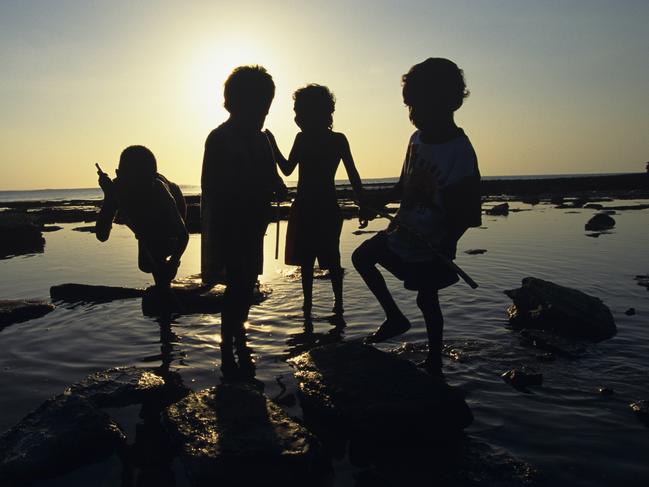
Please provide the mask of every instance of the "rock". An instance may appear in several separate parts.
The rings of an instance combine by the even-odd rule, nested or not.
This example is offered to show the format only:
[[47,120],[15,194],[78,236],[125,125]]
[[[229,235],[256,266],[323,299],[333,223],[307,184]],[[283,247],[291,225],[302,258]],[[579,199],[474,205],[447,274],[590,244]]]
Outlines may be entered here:
[[586,350],[584,342],[570,337],[563,337],[549,331],[532,329],[522,329],[520,332],[520,345],[526,347],[533,347],[546,352],[546,356],[549,354],[567,359],[576,359],[583,355]]
[[598,388],[598,393],[603,396],[610,396],[614,395],[614,390],[611,388],[604,386]]
[[564,200],[564,196],[560,195],[552,195],[550,199],[550,203],[554,205],[562,205]]
[[361,437],[367,442],[384,444],[398,438],[401,443],[412,438],[430,440],[434,438],[444,441],[445,436],[454,434],[471,424],[473,417],[460,392],[417,368],[414,363],[358,342],[351,342],[315,348],[288,361],[297,369],[295,374],[299,384],[300,399],[305,415],[320,423],[328,423],[351,437]]
[[584,206],[588,201],[587,199],[582,197],[577,197],[579,198],[576,198],[571,201],[572,205],[572,207],[576,208],[580,208]]
[[553,352],[548,352],[543,354],[537,355],[537,360],[541,362],[552,362],[556,361],[556,356]]
[[504,381],[519,390],[524,390],[529,386],[540,386],[543,382],[543,376],[539,373],[528,373],[527,371],[519,369],[513,369],[501,374],[501,377]]
[[592,231],[597,231],[606,230],[615,227],[615,220],[610,216],[606,214],[602,213],[596,213],[585,225],[585,230]]
[[42,233],[43,232],[54,232],[62,229],[62,227],[55,225],[46,225],[41,228]]
[[522,202],[528,204],[532,205],[536,205],[540,203],[540,198],[537,196],[526,196],[521,199]]
[[25,321],[41,317],[53,311],[54,307],[51,303],[35,300],[0,300],[0,330],[8,325]]
[[73,303],[85,302],[86,303],[102,303],[122,299],[136,298],[144,295],[144,289],[121,287],[69,283],[67,284],[58,285],[50,287],[50,295],[52,300]]
[[[219,313],[222,308],[225,286],[220,284],[209,286],[202,284],[200,274],[195,275],[173,281],[171,287],[173,295],[161,297],[159,293],[155,287],[150,287],[145,290],[142,301],[142,310],[145,315],[154,316],[167,312],[173,312],[178,314]],[[257,282],[253,295],[253,304],[258,304],[268,298],[273,290],[268,286]]]
[[583,204],[583,208],[589,209],[593,209],[600,210],[603,208],[603,205],[599,203],[588,203],[584,205]]
[[23,485],[69,472],[79,467],[108,457],[122,448],[125,443],[125,435],[111,418],[84,398],[67,395],[60,395],[48,400],[0,437],[0,486]]
[[551,282],[532,277],[527,277],[522,280],[522,288],[504,291],[513,301],[513,305],[508,308],[509,322],[514,329],[522,329],[526,328],[547,330],[561,335],[599,341],[612,337],[617,331],[613,317],[609,309],[600,299],[586,294],[577,290],[555,284]]
[[20,255],[35,253],[40,253],[44,252],[45,240],[42,235],[40,226],[36,223],[32,217],[25,213],[7,212],[8,211],[0,212],[0,259]]
[[488,251],[485,249],[468,249],[470,250],[466,250],[465,253],[471,255],[478,255],[486,253]]
[[96,233],[96,226],[94,225],[90,225],[88,226],[84,226],[72,228],[73,231],[88,233]]
[[246,384],[227,384],[193,393],[182,400],[168,407],[163,414],[163,421],[180,451],[180,457],[193,486],[227,485],[232,486],[280,485],[309,485],[314,477],[323,471],[323,454],[318,440],[304,428],[292,420],[276,405],[260,392]]
[[165,382],[163,378],[157,375],[150,370],[131,366],[132,367],[113,368],[91,374],[78,383],[72,385],[65,390],[64,394],[77,396],[88,400],[100,407],[119,407],[146,402],[147,400],[160,398],[165,387]]
[[630,316],[632,316],[636,314],[636,312],[635,308],[630,308],[625,311],[625,315]]
[[379,232],[376,230],[363,230],[359,229],[352,232],[353,235],[374,234]]
[[67,223],[82,222],[89,222],[96,221],[98,214],[98,209],[76,208],[49,207],[47,208],[43,208],[30,212],[30,215],[34,215],[41,224]]
[[630,404],[630,407],[637,417],[645,426],[649,426],[649,400],[641,400]]
[[508,215],[509,211],[509,207],[508,203],[504,202],[506,203],[499,204],[485,210],[486,215],[499,215],[504,216]]
[[646,288],[649,290],[649,275],[637,275],[633,278],[637,281],[637,284]]

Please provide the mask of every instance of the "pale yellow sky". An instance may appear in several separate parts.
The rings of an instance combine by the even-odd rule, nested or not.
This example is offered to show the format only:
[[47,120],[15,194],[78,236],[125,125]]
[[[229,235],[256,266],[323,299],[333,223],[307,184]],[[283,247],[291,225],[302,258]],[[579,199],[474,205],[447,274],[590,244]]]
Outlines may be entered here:
[[293,122],[291,92],[310,81],[328,85],[339,99],[333,125],[348,136],[362,178],[398,176],[411,126],[401,99],[400,76],[413,64],[431,56],[449,57],[464,69],[471,95],[456,116],[476,147],[483,175],[635,172],[644,170],[644,161],[649,160],[649,104],[645,92],[649,82],[649,68],[645,61],[649,38],[643,19],[648,18],[649,4],[642,2],[549,2],[540,7],[528,2],[331,2],[324,7],[310,2],[236,3],[226,7],[220,2],[44,2],[2,2],[0,15],[0,190],[17,189],[95,187],[94,161],[112,173],[122,148],[132,144],[145,144],[156,154],[161,172],[180,184],[199,184],[204,137],[227,117],[222,105],[222,83],[234,66],[251,63],[264,65],[273,76],[278,90],[266,124],[275,134],[281,147],[288,152],[297,128]]

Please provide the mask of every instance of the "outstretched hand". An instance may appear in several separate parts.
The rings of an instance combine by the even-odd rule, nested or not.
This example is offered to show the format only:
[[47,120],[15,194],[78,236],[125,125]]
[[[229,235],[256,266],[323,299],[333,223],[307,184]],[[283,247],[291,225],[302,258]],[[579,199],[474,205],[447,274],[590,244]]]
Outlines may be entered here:
[[98,164],[95,165],[97,169],[98,179],[98,183],[100,187],[103,191],[106,196],[110,194],[112,190],[113,183],[112,179],[108,175],[108,174],[102,171]]

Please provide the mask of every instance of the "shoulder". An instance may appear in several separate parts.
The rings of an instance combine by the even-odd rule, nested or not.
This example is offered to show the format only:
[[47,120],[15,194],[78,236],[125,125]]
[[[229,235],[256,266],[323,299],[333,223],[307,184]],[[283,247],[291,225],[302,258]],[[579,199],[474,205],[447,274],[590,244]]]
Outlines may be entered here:
[[477,156],[473,146],[469,138],[463,132],[463,134],[453,141],[454,145],[456,171],[466,176],[470,176],[479,175]]
[[223,123],[216,128],[211,131],[207,137],[206,142],[206,146],[209,145],[217,144],[226,140],[230,137],[230,129],[228,123]]
[[409,144],[416,144],[420,142],[420,132],[419,130],[415,130],[411,135],[409,139]]
[[336,132],[332,131],[330,134],[331,140],[340,147],[343,148],[349,147],[349,142],[345,134],[341,132]]

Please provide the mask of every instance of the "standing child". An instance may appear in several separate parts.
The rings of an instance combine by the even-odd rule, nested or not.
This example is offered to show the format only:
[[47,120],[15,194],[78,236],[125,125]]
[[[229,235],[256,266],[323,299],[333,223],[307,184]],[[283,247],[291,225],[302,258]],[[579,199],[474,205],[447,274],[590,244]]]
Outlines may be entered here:
[[296,137],[288,161],[283,157],[272,134],[267,131],[279,167],[287,177],[299,166],[297,195],[291,207],[286,239],[285,264],[300,265],[304,300],[303,310],[306,321],[310,319],[312,304],[312,290],[314,263],[317,257],[320,268],[329,269],[334,296],[333,312],[338,315],[343,314],[343,272],[340,262],[339,242],[342,225],[342,218],[336,197],[335,176],[341,158],[356,196],[360,200],[362,189],[361,179],[355,166],[348,141],[344,134],[332,131],[335,97],[326,86],[311,84],[294,92],[295,121],[301,130]]
[[[407,289],[418,291],[417,304],[424,316],[429,344],[428,357],[421,365],[432,374],[441,376],[441,359],[443,320],[437,291],[458,281],[457,274],[436,255],[441,254],[450,259],[455,259],[457,241],[469,227],[481,225],[479,173],[476,155],[470,141],[462,129],[455,124],[454,114],[468,94],[462,72],[453,62],[442,58],[430,58],[412,67],[402,78],[404,103],[409,107],[409,119],[417,129],[410,139],[399,182],[383,199],[384,203],[401,196],[401,204],[396,216],[396,223],[359,246],[354,252],[352,258],[354,265],[385,311],[386,319],[377,331],[368,338],[367,342],[380,342],[405,332],[410,328],[410,323],[394,301],[381,274],[374,265],[379,264],[402,281]],[[422,235],[428,242],[422,241]]]

